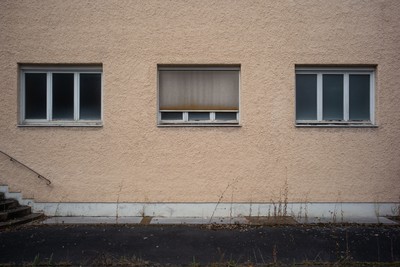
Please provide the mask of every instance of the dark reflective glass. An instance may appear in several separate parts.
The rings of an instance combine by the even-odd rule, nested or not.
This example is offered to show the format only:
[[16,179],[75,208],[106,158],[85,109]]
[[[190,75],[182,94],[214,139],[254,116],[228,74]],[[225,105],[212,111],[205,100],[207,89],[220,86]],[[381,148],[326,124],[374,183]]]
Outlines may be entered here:
[[53,115],[53,120],[74,120],[74,73],[54,73],[52,78],[53,80],[53,112],[52,117]]
[[370,120],[370,75],[362,74],[358,75],[349,75],[349,120]]
[[189,112],[188,117],[189,121],[194,121],[209,120],[210,118],[210,113],[208,112]]
[[26,73],[25,76],[25,119],[46,119],[47,115],[47,91],[46,87],[47,81],[47,77],[46,73]]
[[85,120],[100,120],[101,118],[101,73],[91,74],[87,74],[80,74],[80,119]]
[[324,74],[323,77],[323,120],[343,120],[343,74]]
[[296,120],[316,120],[317,118],[317,74],[297,74],[296,77]]
[[226,121],[231,120],[237,120],[237,113],[235,112],[216,112],[215,115],[215,119],[218,120]]
[[161,120],[182,120],[183,118],[183,113],[181,112],[162,112],[161,115]]

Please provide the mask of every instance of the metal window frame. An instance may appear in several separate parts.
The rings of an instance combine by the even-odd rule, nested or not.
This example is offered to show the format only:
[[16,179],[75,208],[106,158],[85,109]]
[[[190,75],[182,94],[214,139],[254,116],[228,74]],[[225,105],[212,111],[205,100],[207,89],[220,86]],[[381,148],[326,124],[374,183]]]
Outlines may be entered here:
[[[157,67],[157,126],[178,126],[176,127],[183,126],[241,126],[240,123],[241,91],[241,67],[239,64],[225,65],[181,65],[172,65],[158,64]],[[160,71],[172,71],[170,70],[181,71],[192,71],[196,70],[201,71],[237,71],[239,76],[238,79],[239,84],[238,88],[239,92],[239,109],[237,110],[160,110],[159,96],[160,92],[160,81],[159,77]],[[210,112],[210,120],[190,121],[188,119],[188,112]],[[227,121],[217,120],[215,118],[215,112],[236,112],[236,120]],[[161,112],[183,112],[182,120],[161,120]]]
[[[346,126],[354,126],[358,127],[363,126],[376,126],[375,121],[375,78],[376,68],[322,68],[300,67],[295,69],[295,75],[300,74],[312,74],[317,75],[317,120],[297,120],[296,109],[297,102],[295,105],[295,122],[296,126]],[[370,120],[358,121],[353,121],[349,119],[349,75],[369,74],[370,78],[370,116]],[[332,120],[323,120],[323,75],[327,74],[343,74],[343,88],[344,92],[343,99],[343,120],[336,121]]]
[[[94,66],[21,66],[19,71],[20,77],[20,93],[19,122],[18,126],[103,126],[103,87],[104,87],[102,67]],[[53,120],[52,115],[53,104],[52,103],[53,85],[52,81],[53,73],[74,73],[74,120]],[[88,74],[86,73],[101,74],[101,112],[99,120],[80,120],[80,74]],[[46,73],[46,119],[25,119],[25,106],[26,102],[25,85],[25,73]]]
[[[212,110],[214,111],[206,110],[160,110],[159,112],[159,116],[160,120],[162,123],[162,125],[169,125],[173,124],[177,125],[181,124],[190,125],[197,125],[197,126],[205,124],[216,125],[231,125],[233,124],[238,125],[239,119],[239,111],[235,110],[217,110],[219,111]],[[165,113],[168,112],[178,112],[182,113],[182,120],[161,120],[161,113]],[[189,120],[189,113],[194,113],[196,112],[209,113],[209,120]],[[237,114],[236,115],[236,119],[234,120],[217,120],[215,114],[219,112],[224,113],[228,112]]]

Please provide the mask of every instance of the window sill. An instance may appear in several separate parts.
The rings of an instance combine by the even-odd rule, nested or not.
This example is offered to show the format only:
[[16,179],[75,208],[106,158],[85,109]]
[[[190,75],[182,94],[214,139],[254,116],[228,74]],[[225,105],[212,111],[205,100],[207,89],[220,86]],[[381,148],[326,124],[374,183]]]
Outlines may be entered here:
[[368,128],[378,128],[378,125],[370,123],[356,123],[330,122],[318,122],[316,123],[297,123],[296,122],[295,127],[301,128],[303,127],[320,128]]
[[162,124],[158,124],[157,127],[243,127],[239,124],[235,123],[234,124],[224,123],[220,124],[216,123],[172,123],[168,124],[164,123]]
[[103,123],[101,122],[41,122],[31,122],[29,123],[24,123],[16,125],[19,127],[103,127]]

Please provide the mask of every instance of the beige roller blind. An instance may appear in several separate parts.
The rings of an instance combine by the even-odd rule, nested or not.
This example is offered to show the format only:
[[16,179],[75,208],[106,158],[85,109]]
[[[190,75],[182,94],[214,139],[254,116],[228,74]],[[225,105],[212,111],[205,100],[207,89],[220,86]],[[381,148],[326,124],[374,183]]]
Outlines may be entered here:
[[159,70],[159,100],[160,110],[239,110],[239,70]]

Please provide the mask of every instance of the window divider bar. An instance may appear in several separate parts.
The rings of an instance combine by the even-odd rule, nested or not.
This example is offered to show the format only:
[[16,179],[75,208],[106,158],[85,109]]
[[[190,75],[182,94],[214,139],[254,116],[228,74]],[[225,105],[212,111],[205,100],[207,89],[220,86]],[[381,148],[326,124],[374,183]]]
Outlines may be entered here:
[[[24,70],[21,74],[20,80],[21,86],[21,90],[22,88],[19,98],[20,96],[20,103],[21,107],[20,112],[20,121],[22,124],[25,119],[25,108],[26,102],[25,97],[26,99],[25,86],[25,74]],[[47,92],[46,90],[46,94],[47,96]],[[46,107],[47,109],[47,106]]]
[[75,72],[74,73],[74,120],[77,121],[79,120],[79,73]]
[[188,122],[188,112],[183,112],[183,120],[184,122]]
[[322,83],[322,73],[318,73],[317,76],[317,119],[318,121],[322,121],[323,119],[323,92]]
[[211,121],[215,121],[215,116],[216,118],[215,113],[216,112],[210,112],[210,119]]
[[370,73],[370,120],[374,125],[375,123],[375,76],[373,72],[371,75]]
[[344,121],[349,121],[349,74],[347,73],[345,73],[343,79],[343,90],[344,88],[343,97],[343,109]]
[[47,117],[46,115],[47,121],[52,121],[52,105],[53,101],[52,96],[52,72],[47,72],[46,76],[47,80],[46,89],[47,102],[46,100],[47,108]]

